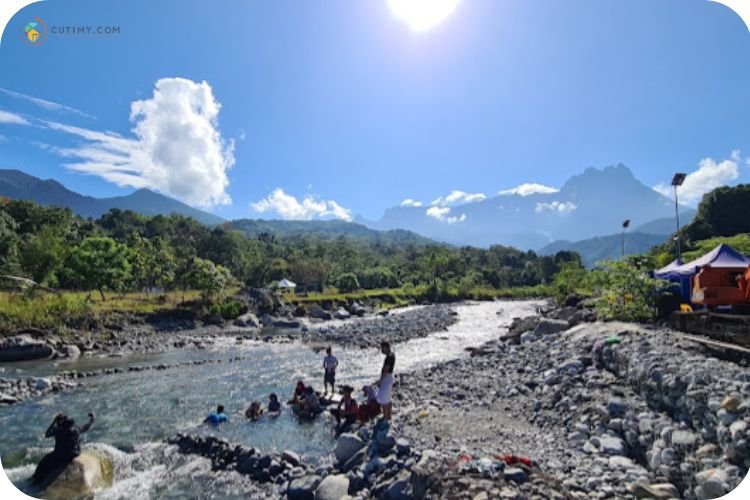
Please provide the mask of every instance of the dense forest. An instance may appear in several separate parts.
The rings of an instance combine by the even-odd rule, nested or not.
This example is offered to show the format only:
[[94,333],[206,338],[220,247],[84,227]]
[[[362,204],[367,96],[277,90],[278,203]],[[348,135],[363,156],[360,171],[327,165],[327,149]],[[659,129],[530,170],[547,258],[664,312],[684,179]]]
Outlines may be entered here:
[[214,227],[205,226],[190,218],[177,215],[148,217],[133,212],[114,209],[95,220],[76,217],[69,209],[39,206],[29,201],[0,200],[0,274],[28,278],[48,288],[75,290],[98,290],[103,300],[108,291],[199,289],[209,295],[231,283],[260,288],[284,277],[297,282],[301,289],[335,288],[344,292],[356,289],[392,288],[413,285],[447,285],[463,288],[479,287],[506,288],[550,283],[564,263],[580,264],[578,255],[569,251],[541,257],[536,254],[498,245],[485,249],[442,245],[405,231],[376,232],[352,230],[353,224],[255,221],[238,221]]

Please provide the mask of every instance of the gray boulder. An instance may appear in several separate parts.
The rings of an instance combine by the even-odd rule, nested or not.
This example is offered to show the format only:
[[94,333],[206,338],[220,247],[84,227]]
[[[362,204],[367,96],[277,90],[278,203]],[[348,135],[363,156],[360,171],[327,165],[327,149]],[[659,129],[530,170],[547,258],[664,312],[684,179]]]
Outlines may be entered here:
[[339,319],[347,319],[351,317],[351,314],[343,308],[339,308],[334,314],[334,318]]
[[274,317],[267,313],[263,314],[260,318],[260,323],[264,326],[269,326],[275,321]]
[[259,320],[253,313],[249,312],[237,317],[234,321],[234,325],[242,327],[250,327],[255,328],[259,326]]
[[365,443],[357,435],[349,433],[344,433],[339,437],[334,453],[339,463],[344,464],[356,454],[359,450],[365,446]]
[[35,339],[28,335],[18,335],[0,339],[0,362],[12,362],[46,358],[50,357],[54,353],[54,349],[44,341]]
[[292,480],[289,484],[287,491],[287,497],[291,500],[314,500],[316,489],[321,482],[321,477],[317,475],[306,475]]
[[74,360],[80,357],[81,352],[78,346],[70,344],[66,344],[57,349],[56,358],[61,359]]
[[315,318],[324,320],[328,320],[332,319],[331,313],[325,310],[321,306],[315,305],[310,308],[308,315],[312,318]]
[[539,336],[548,335],[558,333],[567,330],[569,326],[567,321],[551,319],[542,319],[539,323],[534,330],[534,335]]
[[346,475],[340,474],[333,474],[325,477],[315,491],[315,500],[338,500],[347,495],[349,487],[349,479]]

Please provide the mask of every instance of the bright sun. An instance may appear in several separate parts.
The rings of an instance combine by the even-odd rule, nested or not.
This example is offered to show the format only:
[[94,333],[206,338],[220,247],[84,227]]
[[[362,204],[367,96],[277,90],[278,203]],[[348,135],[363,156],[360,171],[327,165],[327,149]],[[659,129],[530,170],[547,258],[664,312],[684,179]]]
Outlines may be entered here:
[[428,30],[438,25],[450,16],[455,10],[461,0],[387,0],[388,5],[393,15],[407,24],[414,32],[420,32]]

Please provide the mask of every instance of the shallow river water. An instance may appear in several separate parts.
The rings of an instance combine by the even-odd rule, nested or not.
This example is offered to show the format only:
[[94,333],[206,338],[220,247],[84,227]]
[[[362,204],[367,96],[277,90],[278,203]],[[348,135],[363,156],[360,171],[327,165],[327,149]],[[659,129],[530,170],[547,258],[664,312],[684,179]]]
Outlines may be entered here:
[[[84,370],[120,366],[183,362],[194,360],[219,359],[223,362],[155,371],[134,372],[88,378],[76,389],[0,409],[0,459],[11,481],[24,489],[38,459],[52,447],[52,442],[42,437],[56,411],[62,411],[83,423],[89,410],[97,414],[96,424],[84,437],[85,446],[96,448],[112,458],[115,465],[115,481],[112,487],[98,493],[97,498],[131,498],[201,496],[208,493],[215,498],[242,497],[242,486],[231,479],[219,479],[209,472],[210,464],[205,458],[178,455],[173,447],[164,444],[165,438],[178,432],[211,433],[266,451],[294,450],[312,462],[329,453],[333,447],[332,426],[327,417],[303,425],[287,411],[277,419],[248,423],[241,414],[251,400],[258,399],[265,405],[269,392],[277,392],[282,401],[288,399],[296,380],[302,378],[322,390],[322,356],[303,344],[236,343],[229,339],[206,350],[182,350],[163,353],[81,361],[57,365],[50,363],[0,364],[0,376],[47,376],[58,370]],[[465,347],[479,345],[498,336],[514,317],[532,314],[539,302],[502,302],[457,305],[459,321],[447,330],[395,346],[397,373],[418,369],[466,355]],[[381,352],[371,349],[334,350],[339,360],[336,383],[347,383],[358,388],[377,379],[383,358]],[[224,405],[231,421],[217,430],[200,425],[202,418],[219,403]],[[228,361],[237,356],[246,358],[238,361]]]

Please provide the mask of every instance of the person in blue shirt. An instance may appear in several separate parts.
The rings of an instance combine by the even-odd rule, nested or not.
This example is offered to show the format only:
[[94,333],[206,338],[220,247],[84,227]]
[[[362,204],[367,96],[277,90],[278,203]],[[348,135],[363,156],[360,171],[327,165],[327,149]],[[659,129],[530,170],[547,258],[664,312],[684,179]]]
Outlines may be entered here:
[[208,416],[204,421],[204,423],[208,423],[215,426],[228,421],[228,417],[224,412],[224,405],[218,405],[216,412],[211,412]]

